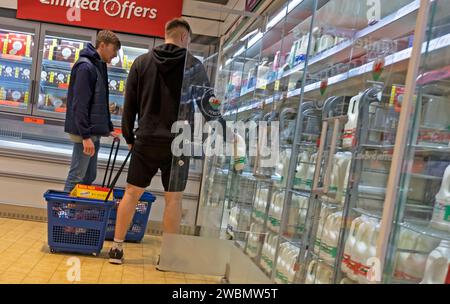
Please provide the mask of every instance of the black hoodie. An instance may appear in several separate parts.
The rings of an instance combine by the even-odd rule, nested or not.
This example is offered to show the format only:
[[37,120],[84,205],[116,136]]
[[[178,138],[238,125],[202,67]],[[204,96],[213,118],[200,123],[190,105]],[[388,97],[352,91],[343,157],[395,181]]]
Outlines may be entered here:
[[[197,104],[207,120],[220,118],[219,110],[214,110],[209,102],[209,98],[213,96],[212,90],[200,89],[209,87],[209,81],[205,70],[201,62],[190,54],[184,49],[172,44],[164,44],[155,48],[147,54],[142,55],[135,60],[130,70],[126,86],[124,110],[122,118],[122,130],[124,138],[128,144],[134,143],[136,137],[143,144],[164,143],[170,143],[177,134],[171,133],[172,124],[179,120],[188,120],[193,123],[193,105],[190,101],[195,96],[200,94],[201,98],[196,99]],[[134,133],[134,125],[137,114],[138,116],[138,129]]]

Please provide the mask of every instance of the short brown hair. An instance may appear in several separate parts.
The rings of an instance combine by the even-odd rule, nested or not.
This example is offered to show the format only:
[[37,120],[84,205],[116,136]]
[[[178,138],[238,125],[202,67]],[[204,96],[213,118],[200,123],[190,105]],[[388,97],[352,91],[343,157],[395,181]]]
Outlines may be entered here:
[[174,29],[179,28],[183,28],[188,31],[188,32],[191,36],[192,32],[191,28],[189,24],[185,19],[181,18],[176,18],[167,22],[166,25],[165,29],[166,35],[170,34]]
[[99,47],[101,42],[103,42],[106,44],[111,44],[115,45],[117,50],[119,50],[121,47],[121,43],[119,39],[114,32],[113,32],[109,30],[103,30],[99,32],[96,39],[96,46],[94,47],[98,48]]

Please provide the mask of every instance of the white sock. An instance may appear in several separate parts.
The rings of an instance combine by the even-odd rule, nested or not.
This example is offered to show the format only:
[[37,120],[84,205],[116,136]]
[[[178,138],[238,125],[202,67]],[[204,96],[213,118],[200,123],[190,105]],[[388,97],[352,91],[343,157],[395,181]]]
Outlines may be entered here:
[[123,245],[124,241],[123,240],[119,240],[115,239],[114,240],[112,248],[115,249],[123,250]]

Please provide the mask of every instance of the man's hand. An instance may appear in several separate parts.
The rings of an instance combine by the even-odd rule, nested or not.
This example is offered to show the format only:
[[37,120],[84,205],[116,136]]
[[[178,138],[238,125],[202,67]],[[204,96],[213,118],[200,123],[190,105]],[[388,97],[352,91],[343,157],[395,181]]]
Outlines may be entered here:
[[128,144],[128,147],[130,151],[132,150],[133,146],[133,144]]
[[110,132],[110,136],[112,136],[114,138],[118,138],[119,136],[119,134],[113,131],[114,132]]
[[83,140],[83,145],[84,151],[83,149],[84,154],[89,155],[91,157],[93,157],[95,153],[95,147],[93,142],[91,138],[88,138]]

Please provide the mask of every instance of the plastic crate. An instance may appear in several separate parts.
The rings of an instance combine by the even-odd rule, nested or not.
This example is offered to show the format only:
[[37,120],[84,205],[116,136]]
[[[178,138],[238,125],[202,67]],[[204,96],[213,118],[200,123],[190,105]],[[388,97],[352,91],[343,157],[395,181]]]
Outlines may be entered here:
[[70,197],[69,193],[49,190],[43,195],[47,202],[48,222],[48,244],[52,253],[59,252],[69,252],[99,255],[103,247],[105,236],[107,223],[111,210],[115,204],[114,200],[107,202],[99,200]]
[[[132,242],[141,242],[144,236],[146,231],[150,213],[152,203],[156,200],[155,196],[148,192],[144,192],[139,201],[136,207],[136,211],[131,224],[125,237],[125,241]],[[124,189],[114,189],[114,196],[116,203],[112,209],[108,221],[105,240],[114,240],[115,225],[117,216],[117,208],[120,202],[124,195]]]

